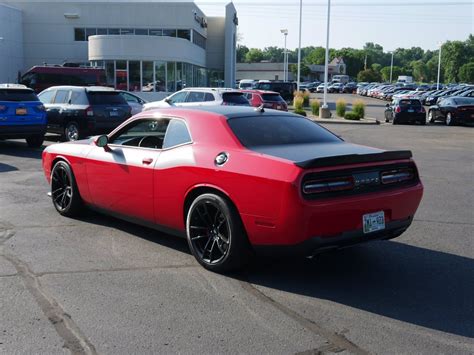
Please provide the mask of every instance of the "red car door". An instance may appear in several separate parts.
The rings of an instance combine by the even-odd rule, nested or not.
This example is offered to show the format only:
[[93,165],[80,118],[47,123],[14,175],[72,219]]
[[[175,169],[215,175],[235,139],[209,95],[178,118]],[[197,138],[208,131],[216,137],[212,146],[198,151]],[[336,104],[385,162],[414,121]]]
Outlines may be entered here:
[[130,217],[152,222],[155,220],[153,202],[154,186],[153,182],[154,168],[160,154],[168,120],[146,119],[133,120],[110,138],[106,148],[94,147],[87,156],[88,161],[86,165],[89,190],[93,204],[104,209]]

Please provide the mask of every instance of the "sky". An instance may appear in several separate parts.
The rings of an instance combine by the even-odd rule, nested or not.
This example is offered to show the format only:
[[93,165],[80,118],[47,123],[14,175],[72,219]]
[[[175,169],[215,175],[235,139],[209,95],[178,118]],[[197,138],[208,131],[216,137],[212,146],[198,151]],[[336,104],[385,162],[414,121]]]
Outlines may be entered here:
[[[331,0],[331,6],[329,47],[338,49],[345,47],[362,48],[367,41],[381,44],[385,52],[400,48],[420,47],[424,49],[438,49],[439,43],[449,40],[466,40],[469,34],[474,34],[474,0]],[[298,47],[299,35],[299,0],[255,0],[233,0],[239,19],[238,33],[240,38],[238,43],[251,48],[263,48],[271,46],[284,47],[284,36],[279,30],[288,28],[287,49],[294,49]],[[302,0],[302,25],[301,46],[326,46],[326,38],[327,0]],[[223,16],[225,4],[230,0],[195,0],[195,2],[207,16]]]

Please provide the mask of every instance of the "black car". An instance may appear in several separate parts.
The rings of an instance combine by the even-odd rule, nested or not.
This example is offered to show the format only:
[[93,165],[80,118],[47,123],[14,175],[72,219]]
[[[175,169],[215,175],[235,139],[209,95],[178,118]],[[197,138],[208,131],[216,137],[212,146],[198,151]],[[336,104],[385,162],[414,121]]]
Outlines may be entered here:
[[345,93],[354,93],[357,89],[357,83],[353,82],[349,82],[343,86],[342,92]]
[[46,108],[48,122],[47,127],[48,132],[60,134],[63,140],[74,141],[92,135],[107,133],[114,129],[124,121],[131,116],[131,108],[120,92],[108,87],[55,86],[47,89],[40,93],[38,96]]
[[264,90],[278,92],[285,101],[289,101],[293,100],[293,94],[297,88],[296,83],[292,82],[274,81],[266,81],[264,82],[259,82],[255,85],[254,89],[260,90]]
[[441,90],[427,97],[425,101],[425,104],[430,106],[431,105],[435,105],[440,97],[442,97],[449,96],[453,94],[458,90],[454,89],[444,89],[446,90]]
[[438,120],[444,121],[449,126],[457,124],[467,124],[471,125],[474,124],[474,97],[462,97],[458,96],[456,97],[449,97],[441,99],[438,104],[430,107],[428,113],[428,118],[431,123],[433,123]]
[[423,125],[426,124],[426,112],[419,99],[396,99],[390,104],[386,104],[385,117],[385,121],[388,122],[392,121],[394,125],[398,124],[407,123],[418,123]]

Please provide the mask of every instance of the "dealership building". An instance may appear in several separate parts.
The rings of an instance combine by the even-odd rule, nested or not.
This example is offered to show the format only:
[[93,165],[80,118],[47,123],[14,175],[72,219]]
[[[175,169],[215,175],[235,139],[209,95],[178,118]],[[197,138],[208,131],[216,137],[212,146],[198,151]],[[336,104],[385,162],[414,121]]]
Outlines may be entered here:
[[238,20],[234,5],[230,3],[225,6],[225,15],[221,17],[208,17],[192,1],[126,0],[26,0],[0,1],[0,83],[17,82],[18,76],[34,66],[47,64],[88,65],[102,67],[106,70],[107,83],[126,90],[135,91],[172,92],[187,86],[220,86],[233,87],[235,82],[236,35]]

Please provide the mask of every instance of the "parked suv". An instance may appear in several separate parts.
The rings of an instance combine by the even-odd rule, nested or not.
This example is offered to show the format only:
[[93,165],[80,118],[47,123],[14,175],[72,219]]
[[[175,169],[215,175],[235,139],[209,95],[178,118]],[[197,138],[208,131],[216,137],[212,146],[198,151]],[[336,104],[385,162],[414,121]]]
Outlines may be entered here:
[[131,108],[119,91],[106,87],[55,86],[41,92],[38,96],[46,108],[48,122],[47,129],[48,132],[61,134],[62,140],[74,141],[90,135],[108,133],[124,121],[131,116]]
[[297,88],[296,83],[292,82],[269,81],[259,81],[254,87],[254,89],[278,92],[284,100],[289,101],[293,100],[293,94]]
[[241,91],[235,89],[221,88],[186,88],[169,96],[162,100],[146,103],[143,107],[143,111],[158,108],[168,108],[171,106],[204,106],[227,105],[238,105],[249,106],[249,102]]
[[40,147],[43,143],[46,130],[47,119],[44,105],[40,102],[33,90],[23,85],[15,84],[0,84],[0,139],[10,139],[25,138],[29,147]]
[[275,109],[277,110],[288,111],[288,107],[287,104],[280,94],[276,92],[259,90],[241,90],[244,94],[244,95],[249,101],[251,106],[258,107],[262,105],[266,108]]

